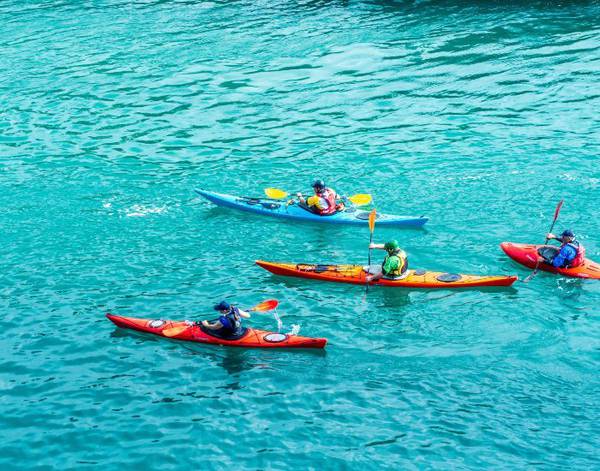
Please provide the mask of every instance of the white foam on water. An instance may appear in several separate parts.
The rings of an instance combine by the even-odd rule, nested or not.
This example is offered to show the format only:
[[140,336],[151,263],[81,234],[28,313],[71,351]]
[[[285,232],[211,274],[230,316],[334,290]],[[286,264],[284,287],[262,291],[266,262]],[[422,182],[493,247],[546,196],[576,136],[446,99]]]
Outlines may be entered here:
[[126,210],[126,217],[144,217],[150,214],[159,214],[163,213],[167,211],[167,207],[163,206],[159,207],[151,206],[137,205],[137,204]]

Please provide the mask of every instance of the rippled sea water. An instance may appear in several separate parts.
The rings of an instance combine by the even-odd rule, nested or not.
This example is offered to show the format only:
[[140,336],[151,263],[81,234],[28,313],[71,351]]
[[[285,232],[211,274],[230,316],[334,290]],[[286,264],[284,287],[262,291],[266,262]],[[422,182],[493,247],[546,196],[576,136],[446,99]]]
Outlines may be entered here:
[[[273,277],[251,263],[256,260],[365,263],[368,229],[292,224],[218,208],[193,196],[193,187],[256,196],[268,185],[296,191],[320,175],[345,194],[371,192],[380,211],[430,216],[426,230],[375,229],[377,242],[395,236],[410,255],[410,266],[467,273],[529,274],[506,258],[497,245],[504,240],[542,243],[558,199],[566,199],[556,230],[573,227],[593,259],[600,260],[600,158],[600,4],[596,1],[517,1],[508,6],[489,1],[234,1],[230,2],[4,1],[0,3],[0,278],[1,334],[0,464],[8,468],[34,469],[95,467],[295,469],[451,469],[597,469],[599,444],[600,282],[560,278],[544,273],[509,290],[411,291],[339,285]],[[148,318],[199,319],[211,316],[212,303],[226,297],[246,307],[266,298],[278,298],[285,331],[301,324],[301,334],[329,338],[326,352],[237,350],[177,343],[118,331],[104,317],[105,311]],[[277,329],[272,315],[253,315],[252,327]]]

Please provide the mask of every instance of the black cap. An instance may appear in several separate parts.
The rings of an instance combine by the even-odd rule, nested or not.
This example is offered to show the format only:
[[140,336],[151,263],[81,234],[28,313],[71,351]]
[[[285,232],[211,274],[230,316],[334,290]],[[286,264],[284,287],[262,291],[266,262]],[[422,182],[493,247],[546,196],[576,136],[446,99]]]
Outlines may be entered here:
[[224,300],[219,303],[215,305],[213,309],[217,311],[228,311],[231,309],[231,305],[226,301]]
[[562,232],[561,236],[564,237],[574,238],[575,236],[572,230],[568,229]]

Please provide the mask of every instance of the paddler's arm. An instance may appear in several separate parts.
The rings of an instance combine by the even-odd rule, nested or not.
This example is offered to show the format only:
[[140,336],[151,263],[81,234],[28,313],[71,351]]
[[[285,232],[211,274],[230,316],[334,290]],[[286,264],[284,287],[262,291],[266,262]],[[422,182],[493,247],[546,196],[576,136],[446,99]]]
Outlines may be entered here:
[[217,330],[222,328],[223,326],[220,321],[211,322],[206,320],[203,320],[201,323],[202,325],[210,330]]
[[298,192],[296,195],[300,203],[304,204],[306,203],[305,199],[302,194],[303,193]]
[[384,244],[381,244],[371,243],[369,246],[370,249],[384,249]]
[[548,233],[546,236],[547,239],[550,240],[558,240],[558,237],[556,236],[552,233]]
[[244,318],[250,318],[251,316],[249,312],[238,309],[239,315]]

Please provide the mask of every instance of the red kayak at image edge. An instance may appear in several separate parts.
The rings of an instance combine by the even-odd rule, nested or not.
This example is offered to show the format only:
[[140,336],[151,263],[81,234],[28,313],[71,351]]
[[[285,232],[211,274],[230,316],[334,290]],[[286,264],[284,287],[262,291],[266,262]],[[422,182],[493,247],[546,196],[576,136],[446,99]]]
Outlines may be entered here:
[[[114,315],[107,312],[106,317],[119,327],[152,334],[170,339],[200,343],[237,347],[256,348],[324,348],[327,342],[326,338],[312,338],[266,331],[251,328],[247,328],[243,336],[234,340],[228,340],[210,335],[203,331],[200,326],[189,321],[175,321],[159,319],[143,319]],[[187,327],[175,336],[167,336],[163,333],[165,330],[179,327]]]
[[548,247],[558,248],[555,246],[542,245],[522,244],[508,242],[504,242],[500,244],[503,251],[513,260],[529,268],[534,269],[539,260],[540,261],[538,269],[544,271],[558,274],[569,277],[596,279],[600,279],[600,264],[586,258],[583,265],[577,267],[567,268],[557,268],[545,262],[538,252],[539,248]]

